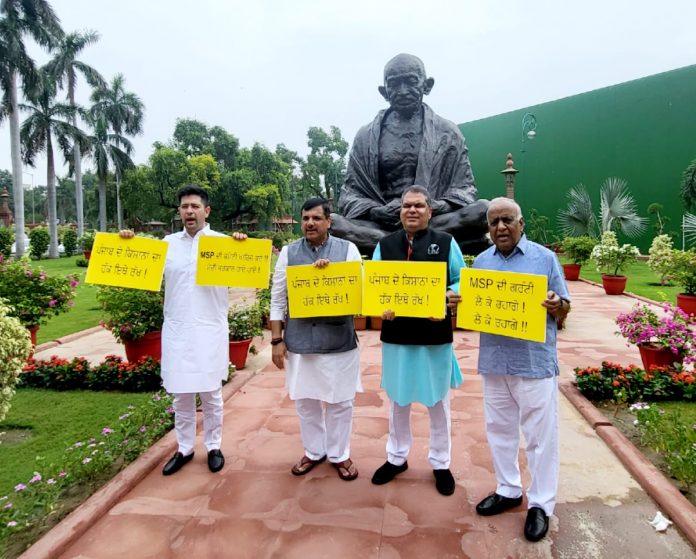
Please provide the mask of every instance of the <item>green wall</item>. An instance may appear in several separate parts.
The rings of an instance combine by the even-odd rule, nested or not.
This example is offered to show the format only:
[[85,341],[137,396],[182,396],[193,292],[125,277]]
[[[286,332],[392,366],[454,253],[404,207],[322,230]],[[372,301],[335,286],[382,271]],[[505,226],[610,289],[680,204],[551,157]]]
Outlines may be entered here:
[[[606,178],[616,176],[628,180],[628,187],[636,199],[639,214],[648,217],[647,207],[654,202],[661,203],[670,221],[667,230],[677,232],[676,246],[681,247],[681,220],[684,209],[679,198],[679,188],[682,172],[696,156],[696,64],[629,82],[459,125],[467,141],[472,167],[481,198],[489,198],[506,195],[503,176],[507,152],[512,153],[515,168],[519,170],[516,180],[515,197],[525,214],[532,208],[549,217],[555,226],[557,212],[566,205],[566,193],[574,184],[583,183],[590,193],[596,214],[599,208],[599,187]],[[537,120],[536,137],[531,141],[522,134],[522,118],[529,111]],[[631,241],[646,253],[655,232],[650,228],[641,238]]]

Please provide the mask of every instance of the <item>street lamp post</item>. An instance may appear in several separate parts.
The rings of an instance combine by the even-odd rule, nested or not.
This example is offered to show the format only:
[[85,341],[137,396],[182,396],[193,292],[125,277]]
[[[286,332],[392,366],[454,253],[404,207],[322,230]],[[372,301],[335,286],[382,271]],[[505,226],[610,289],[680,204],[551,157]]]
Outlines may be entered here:
[[528,112],[523,115],[522,122],[522,147],[521,151],[524,152],[525,150],[525,142],[527,139],[531,141],[536,137],[537,120],[535,115]]
[[516,175],[519,171],[513,167],[512,153],[507,154],[506,168],[500,172],[505,176],[506,197],[510,199],[514,200],[515,178]]

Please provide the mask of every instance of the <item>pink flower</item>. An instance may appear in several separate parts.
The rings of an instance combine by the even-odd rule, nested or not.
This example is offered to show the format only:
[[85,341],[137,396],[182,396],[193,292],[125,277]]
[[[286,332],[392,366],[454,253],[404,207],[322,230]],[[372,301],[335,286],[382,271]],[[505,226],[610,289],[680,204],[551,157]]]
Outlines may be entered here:
[[33,276],[33,272],[31,270],[27,269],[26,271],[25,269],[25,274],[27,277],[31,277]]
[[15,491],[18,492],[24,491],[26,488],[27,490],[27,486],[23,484],[19,484],[15,486]]
[[70,287],[76,287],[78,284],[78,282],[74,280],[73,279],[70,283]]
[[30,479],[29,483],[34,483],[42,480],[42,476],[39,473],[35,472],[34,476]]
[[129,417],[131,415],[128,413],[122,414],[124,415],[119,416],[119,420],[123,420]]
[[82,461],[83,464],[87,464],[91,462],[92,461],[91,458],[87,457],[88,458],[84,458]]
[[58,475],[58,477],[63,478],[67,476],[67,472],[63,471],[61,471]]
[[11,502],[8,502],[3,508],[7,510],[7,509],[11,509],[13,506]]
[[146,427],[144,425],[139,428],[139,432],[144,433],[146,431]]
[[10,521],[7,523],[7,527],[15,527],[17,526],[17,522],[15,521]]
[[104,427],[102,430],[102,435],[104,435],[105,436],[110,434],[114,432],[113,431],[112,429],[108,427]]
[[55,307],[57,303],[58,302],[54,299],[51,299],[48,304],[49,304],[49,307]]
[[56,483],[56,482],[53,478],[49,478],[46,482],[48,485],[52,485]]

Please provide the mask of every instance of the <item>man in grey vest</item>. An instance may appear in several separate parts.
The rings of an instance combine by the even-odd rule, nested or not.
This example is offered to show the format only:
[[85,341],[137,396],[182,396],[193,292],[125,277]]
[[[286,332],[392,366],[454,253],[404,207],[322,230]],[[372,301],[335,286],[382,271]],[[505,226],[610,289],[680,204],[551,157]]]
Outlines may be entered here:
[[305,454],[291,469],[292,474],[302,476],[327,459],[336,468],[340,478],[347,481],[357,478],[358,472],[350,457],[350,440],[354,399],[356,391],[361,391],[359,354],[352,316],[300,318],[287,318],[288,298],[286,275],[288,265],[312,265],[325,269],[331,262],[360,261],[361,257],[357,247],[351,242],[330,235],[331,220],[329,202],[320,198],[311,198],[304,203],[301,210],[301,226],[304,238],[289,244],[281,250],[274,272],[271,301],[272,359],[277,368],[286,369],[286,385],[290,399],[295,400]]

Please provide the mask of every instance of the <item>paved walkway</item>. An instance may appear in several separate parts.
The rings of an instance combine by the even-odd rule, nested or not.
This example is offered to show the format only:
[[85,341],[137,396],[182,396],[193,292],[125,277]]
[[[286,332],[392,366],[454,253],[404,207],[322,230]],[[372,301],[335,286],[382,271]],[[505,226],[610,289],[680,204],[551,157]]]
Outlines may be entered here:
[[[322,464],[305,477],[295,478],[288,470],[302,454],[295,408],[284,392],[283,374],[270,363],[270,348],[264,340],[261,351],[226,389],[225,420],[223,448],[228,463],[219,474],[210,474],[200,440],[194,460],[175,476],[162,477],[161,466],[176,444],[171,433],[27,552],[24,557],[101,558],[268,558],[444,558],[448,557],[499,558],[510,557],[611,558],[696,557],[695,551],[675,526],[657,534],[648,522],[665,505],[696,527],[696,510],[685,505],[667,490],[656,489],[662,507],[651,498],[574,406],[561,394],[561,478],[558,502],[547,539],[532,545],[522,535],[527,503],[505,514],[487,518],[477,516],[473,506],[496,487],[484,430],[480,379],[476,374],[478,334],[467,331],[455,332],[455,348],[466,382],[452,394],[453,438],[452,470],[458,485],[453,496],[443,497],[436,492],[432,472],[427,462],[428,421],[426,408],[415,404],[413,414],[414,443],[407,472],[380,488],[369,483],[372,473],[385,459],[388,402],[380,387],[380,345],[378,331],[360,333],[363,393],[357,396],[351,453],[361,475],[353,482],[342,482],[328,464]],[[558,342],[563,382],[572,378],[574,367],[596,364],[605,359],[623,363],[640,362],[636,348],[627,348],[613,332],[615,314],[628,310],[635,301],[625,296],[608,297],[601,288],[580,282],[570,282],[575,307]],[[119,348],[101,331],[38,354],[88,355],[118,353]],[[637,470],[638,479],[657,481],[649,469]],[[621,452],[621,443],[609,442]]]

